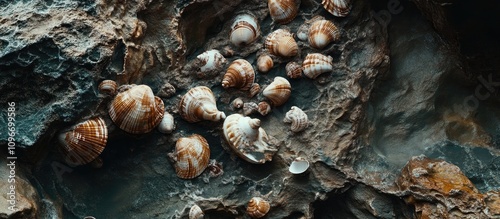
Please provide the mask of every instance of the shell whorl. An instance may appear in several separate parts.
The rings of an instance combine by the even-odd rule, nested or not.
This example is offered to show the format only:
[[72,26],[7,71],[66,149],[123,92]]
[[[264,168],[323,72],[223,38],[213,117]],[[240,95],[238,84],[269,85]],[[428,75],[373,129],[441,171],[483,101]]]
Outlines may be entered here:
[[317,49],[322,49],[330,43],[334,41],[337,41],[340,37],[340,33],[338,29],[333,23],[333,22],[326,20],[317,20],[311,24],[311,26],[309,30],[308,35],[309,44],[313,47]]
[[176,143],[175,152],[169,155],[174,158],[174,166],[178,177],[184,179],[190,179],[194,178],[198,176],[205,170],[209,163],[210,154],[210,150],[209,145],[205,138],[197,134],[193,134],[192,136],[179,138]]
[[233,61],[229,67],[228,67],[227,71],[224,76],[222,82],[222,86],[225,88],[233,87],[238,88],[241,90],[250,90],[255,79],[255,72],[252,66],[249,62],[244,59],[238,59]]
[[232,44],[238,46],[242,46],[249,45],[257,39],[260,34],[260,29],[257,18],[255,16],[248,14],[241,14],[236,16],[233,23],[231,27],[230,36],[230,40]]
[[173,116],[170,113],[166,112],[165,111],[163,118],[158,126],[158,131],[160,131],[162,133],[171,133],[175,128],[175,124]]
[[263,96],[264,96],[269,99],[269,100],[273,106],[280,106],[284,104],[289,98],[291,94],[291,86],[289,82],[285,78],[281,77],[277,76],[279,77],[275,77],[273,82],[265,88],[263,92]]
[[323,73],[329,72],[333,70],[333,58],[330,56],[326,56],[322,54],[318,53],[311,53],[313,54],[308,54],[305,58],[302,65],[303,67],[303,74],[309,78],[314,79]]
[[296,0],[268,0],[268,6],[271,17],[274,21],[280,24],[286,24],[291,22],[297,15],[299,10],[300,2],[300,1],[296,2]]
[[303,130],[308,127],[309,123],[307,115],[299,108],[295,106],[293,106],[290,108],[292,109],[287,112],[283,121],[286,123],[291,123],[291,131],[294,132],[299,132]]
[[106,94],[112,96],[116,95],[118,86],[116,82],[112,80],[103,80],[99,85],[99,91],[104,94]]
[[302,77],[302,65],[301,65],[296,62],[289,62],[285,67],[287,75],[290,78],[298,78]]
[[194,205],[190,208],[189,215],[189,219],[202,219],[204,218],[204,214],[202,210],[199,206],[195,204],[196,205]]
[[344,17],[348,15],[352,7],[352,3],[350,2],[353,0],[323,0],[322,3],[323,7],[330,13],[335,16],[340,17]]
[[269,212],[270,208],[270,204],[265,200],[259,197],[253,197],[249,202],[246,210],[250,217],[255,218],[261,218],[263,217]]
[[179,112],[182,118],[191,123],[198,122],[203,120],[218,121],[226,118],[225,114],[217,109],[216,102],[215,98],[212,92],[208,87],[203,86],[199,86],[191,89],[183,96],[180,102],[179,107]]
[[266,38],[265,42],[265,46],[268,51],[272,54],[277,56],[288,57],[296,56],[298,53],[298,46],[293,36],[289,31],[282,29],[278,29],[269,34]]

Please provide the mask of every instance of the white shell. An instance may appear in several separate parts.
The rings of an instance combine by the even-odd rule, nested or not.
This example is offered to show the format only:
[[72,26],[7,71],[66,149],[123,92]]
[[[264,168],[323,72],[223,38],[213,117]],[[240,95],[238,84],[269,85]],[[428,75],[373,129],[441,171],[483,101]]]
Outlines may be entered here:
[[175,124],[173,116],[170,113],[166,112],[165,112],[162,120],[158,126],[158,131],[162,133],[171,133],[175,128]]
[[242,99],[241,98],[237,98],[232,101],[232,106],[234,109],[238,109],[242,108],[244,103]]
[[330,72],[333,70],[333,58],[330,56],[326,56],[322,54],[318,53],[313,53],[307,55],[302,65],[303,67],[303,72],[305,76],[309,78],[314,79],[323,73]]
[[303,24],[297,29],[297,34],[296,34],[298,39],[302,41],[306,41],[308,40],[309,24],[307,23]]
[[265,54],[261,55],[260,55],[257,60],[257,67],[259,71],[259,72],[266,73],[274,66],[274,63],[272,59],[269,55]]
[[294,132],[299,132],[303,130],[308,127],[309,123],[307,115],[299,108],[295,106],[292,106],[290,110],[287,112],[283,121],[286,123],[292,123],[291,126],[291,131]]
[[300,174],[306,171],[309,167],[309,162],[303,158],[302,157],[298,157],[290,164],[289,168],[289,172],[293,174]]
[[249,202],[246,210],[250,217],[255,218],[261,218],[265,216],[269,211],[270,210],[270,206],[269,202],[259,197],[253,197]]
[[199,206],[195,204],[196,205],[194,205],[190,208],[189,215],[189,219],[200,219],[204,218],[204,214],[202,210]]
[[231,28],[230,36],[230,40],[233,45],[239,46],[243,46],[248,45],[256,40],[260,34],[260,29],[257,18],[252,15],[248,14],[238,14],[235,18]]
[[208,50],[210,51],[206,51],[196,57],[201,61],[202,66],[200,68],[201,71],[204,72],[220,69],[225,65],[226,61],[226,60],[222,54],[217,50]]
[[216,102],[215,98],[212,92],[208,87],[204,86],[198,86],[189,90],[181,99],[179,106],[179,113],[183,119],[191,123],[198,122],[204,120],[208,120],[216,122],[226,117],[225,114],[217,109]]
[[333,15],[339,17],[344,17],[348,15],[352,7],[352,3],[350,2],[353,0],[323,0],[322,3],[323,7],[329,12]]
[[291,86],[287,79],[278,76],[274,78],[274,81],[263,90],[263,96],[264,96],[269,99],[272,105],[275,106],[279,106],[284,104],[289,98],[291,94]]

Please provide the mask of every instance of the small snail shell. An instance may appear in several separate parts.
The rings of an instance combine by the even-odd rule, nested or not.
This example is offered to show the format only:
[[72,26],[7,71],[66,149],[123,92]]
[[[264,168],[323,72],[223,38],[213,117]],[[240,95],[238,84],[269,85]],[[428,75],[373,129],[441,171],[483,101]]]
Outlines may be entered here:
[[59,140],[61,144],[61,150],[64,156],[65,161],[70,165],[74,166],[87,164],[98,158],[106,146],[108,135],[108,129],[103,119],[99,117],[85,121],[74,126],[71,131],[66,132],[59,135]]
[[300,2],[300,1],[296,2],[295,0],[268,0],[268,6],[271,17],[274,21],[280,24],[286,24],[292,21],[297,15],[299,10]]
[[289,62],[285,67],[287,75],[290,78],[298,78],[302,77],[302,66],[296,62]]
[[274,64],[272,59],[269,55],[263,54],[264,55],[260,55],[257,60],[257,67],[259,71],[263,73],[267,73],[273,66]]
[[259,197],[253,197],[249,202],[246,210],[250,217],[255,218],[261,218],[263,217],[269,212],[270,208],[270,204],[265,200]]
[[326,56],[319,53],[311,53],[313,54],[308,54],[305,58],[302,65],[303,67],[303,74],[309,78],[314,79],[323,73],[332,71],[333,69],[333,58],[330,56]]
[[244,103],[242,99],[241,98],[237,98],[232,101],[232,106],[234,109],[238,109],[242,108]]
[[116,95],[117,91],[117,87],[118,87],[116,82],[112,80],[103,80],[99,85],[99,91],[104,94],[106,94],[112,96]]
[[298,54],[298,46],[293,36],[289,31],[282,29],[278,29],[269,34],[266,38],[265,42],[265,46],[266,48],[271,54],[284,57],[290,57],[294,56]]
[[244,103],[243,106],[243,113],[246,117],[247,116],[253,113],[258,111],[258,107],[259,108],[257,103],[251,102],[247,102],[249,103]]
[[310,25],[311,24],[305,23],[300,26],[299,27],[297,30],[297,38],[302,41],[306,41],[308,38],[308,36]]
[[249,96],[249,97],[253,97],[259,93],[260,89],[260,85],[257,83],[253,83],[250,89]]
[[350,2],[353,0],[323,0],[322,3],[323,7],[330,13],[335,16],[340,17],[344,17],[348,15],[352,7],[352,3]]
[[194,178],[198,176],[205,170],[209,163],[210,154],[210,150],[209,145],[205,138],[197,134],[193,134],[192,136],[179,138],[176,143],[175,151],[168,156],[173,159],[175,170],[178,177],[184,179],[190,179]]
[[290,165],[289,168],[289,172],[293,174],[300,174],[305,172],[309,167],[309,162],[305,159],[301,157],[297,157]]
[[113,100],[110,106],[109,113],[112,120],[120,129],[133,134],[141,134],[149,132],[161,122],[165,111],[163,102],[159,97],[155,97],[150,87],[146,85],[136,85],[127,90],[118,94]]
[[230,40],[233,45],[239,46],[243,46],[248,45],[256,40],[260,34],[260,29],[257,18],[255,16],[248,14],[241,14],[236,16],[233,23],[231,27],[230,36]]
[[226,60],[222,54],[217,50],[210,50],[204,52],[197,56],[197,57],[201,62],[202,66],[200,68],[201,71],[204,72],[210,71],[222,68],[226,62]]
[[266,98],[268,98],[273,106],[279,106],[284,104],[289,98],[291,94],[291,86],[289,82],[285,78],[281,77],[277,76],[279,77],[275,77],[273,82],[264,89],[263,94]]
[[261,102],[259,102],[257,111],[263,116],[265,116],[271,112],[271,108],[269,104],[267,102],[263,101]]
[[328,45],[331,42],[336,41],[340,38],[340,34],[338,29],[337,28],[333,23],[333,22],[326,20],[320,20],[313,22],[309,30],[308,35],[309,42],[311,46],[317,49],[321,49]]
[[283,122],[287,123],[291,123],[291,131],[294,132],[299,132],[303,130],[308,127],[309,123],[307,115],[299,108],[295,106],[292,106],[290,111],[287,112],[283,121]]
[[237,59],[231,63],[226,72],[223,78],[222,82],[222,86],[225,88],[233,87],[238,88],[241,90],[249,90],[254,82],[255,78],[255,74],[254,70],[252,66],[249,62],[244,59]]
[[204,218],[204,214],[202,210],[199,206],[195,204],[196,205],[194,205],[190,208],[189,215],[189,219],[202,219]]
[[160,89],[156,96],[158,96],[162,98],[169,98],[175,94],[176,92],[176,91],[175,87],[171,84],[167,82],[166,82]]
[[225,114],[217,109],[216,102],[215,98],[212,92],[208,87],[203,86],[199,86],[191,89],[183,96],[180,102],[179,107],[179,112],[182,118],[191,123],[198,122],[204,120],[209,120],[215,122],[225,118]]
[[175,128],[175,124],[173,116],[170,113],[166,112],[165,111],[163,118],[158,126],[158,131],[162,133],[171,133]]

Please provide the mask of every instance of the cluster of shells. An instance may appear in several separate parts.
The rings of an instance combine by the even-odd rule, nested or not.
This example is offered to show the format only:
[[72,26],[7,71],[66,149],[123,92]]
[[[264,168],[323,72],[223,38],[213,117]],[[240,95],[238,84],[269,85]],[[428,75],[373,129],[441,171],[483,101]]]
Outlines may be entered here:
[[[209,87],[203,86],[193,87],[183,95],[178,105],[178,113],[182,119],[190,123],[209,121],[216,123],[223,121],[221,134],[229,147],[238,156],[249,163],[260,164],[271,161],[278,148],[269,141],[269,137],[261,125],[261,119],[248,117],[255,112],[265,117],[276,107],[284,105],[291,96],[293,89],[287,78],[278,76],[261,91],[261,85],[255,82],[257,75],[251,62],[238,58],[229,63],[225,70],[220,85],[229,92],[234,89],[249,93],[246,98],[236,97],[230,104],[235,111],[241,109],[241,113],[234,113],[228,116],[217,108],[216,97]],[[322,54],[321,50],[340,39],[340,31],[333,22],[322,17],[314,17],[300,26],[295,34],[284,28],[280,28],[270,32],[264,39],[262,51],[260,51],[255,65],[258,73],[266,73],[277,66],[274,61],[287,61],[285,68],[287,77],[293,79],[304,77],[314,79],[324,73],[333,71],[333,58],[327,54]],[[125,85],[119,86],[113,80],[103,80],[99,86],[100,92],[113,97],[109,105],[109,118],[119,129],[132,134],[142,134],[150,132],[156,127],[160,133],[172,133],[175,129],[174,117],[166,111],[163,100],[154,94],[148,85]],[[78,124],[60,134],[61,149],[67,163],[76,166],[95,162],[99,163],[99,156],[106,146],[109,126],[102,117],[96,117]],[[192,179],[200,175],[207,169],[217,176],[223,173],[221,164],[210,160],[210,145],[204,137],[198,134],[178,138],[173,152],[169,154],[178,177],[184,179]],[[257,41],[261,33],[259,19],[249,12],[239,13],[231,20],[229,42],[239,48],[243,48]],[[300,0],[268,0],[269,14],[275,23],[284,25],[295,19],[299,12]],[[219,50],[211,49],[197,56],[196,74],[221,71],[229,61]],[[307,114],[297,106],[292,106],[283,119],[283,123],[290,123],[292,133],[297,133],[306,129],[309,124]],[[338,17],[345,17],[351,9],[351,0],[322,0],[325,10]],[[260,197],[254,197],[248,202],[247,213],[254,218],[264,217],[270,208],[269,202]],[[310,162],[298,156],[290,165],[289,171],[294,174],[300,174],[306,171]],[[296,38],[306,42],[317,52],[306,54],[303,61],[296,60],[300,53]],[[189,214],[191,218],[203,218],[203,212],[199,206],[194,205]],[[242,100],[254,98],[258,93],[262,93],[262,100],[246,102]],[[171,96],[176,92],[172,86],[163,96]]]

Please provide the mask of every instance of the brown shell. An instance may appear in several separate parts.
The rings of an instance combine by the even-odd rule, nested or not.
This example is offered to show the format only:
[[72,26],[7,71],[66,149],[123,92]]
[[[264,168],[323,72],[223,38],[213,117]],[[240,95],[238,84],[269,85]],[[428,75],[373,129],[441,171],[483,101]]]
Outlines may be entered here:
[[269,100],[273,106],[279,106],[284,104],[289,98],[291,94],[291,86],[289,82],[285,78],[281,77],[277,76],[279,77],[275,77],[273,82],[265,88],[263,92],[263,96],[264,96],[269,99]]
[[214,95],[208,87],[204,86],[198,86],[189,90],[182,98],[179,105],[179,112],[182,118],[191,123],[198,122],[203,120],[218,121],[225,118],[225,114],[217,109],[216,102]]
[[291,131],[294,132],[299,132],[303,130],[308,127],[309,123],[307,114],[306,114],[299,108],[295,106],[292,106],[290,110],[286,113],[285,118],[282,120],[286,123],[291,123]]
[[323,73],[330,72],[333,70],[333,59],[331,56],[327,56],[320,53],[311,53],[306,56],[303,62],[302,67],[304,75],[309,78],[314,79]]
[[266,38],[265,42],[265,46],[268,51],[272,54],[277,56],[288,57],[296,56],[298,53],[298,46],[293,36],[289,31],[282,29],[278,29],[269,34]]
[[300,1],[296,2],[295,0],[268,0],[268,6],[271,17],[274,21],[280,24],[286,24],[292,21],[297,15],[299,10],[300,2]]
[[270,204],[265,200],[259,197],[253,197],[249,202],[246,210],[249,216],[253,218],[261,218],[263,217],[269,212],[270,208]]
[[259,102],[257,111],[263,116],[265,116],[271,112],[271,108],[269,104],[267,102],[263,101],[261,102]]
[[287,63],[286,67],[285,67],[287,75],[290,78],[298,78],[302,77],[302,66],[296,62],[291,62]]
[[313,47],[317,49],[321,49],[328,45],[330,43],[334,41],[337,41],[340,37],[340,33],[338,29],[333,23],[333,22],[326,20],[320,20],[313,22],[309,30],[308,36],[309,44]]
[[257,83],[253,83],[249,91],[249,97],[253,97],[259,93],[260,89],[260,85]]
[[327,11],[335,16],[340,17],[344,17],[348,15],[352,7],[352,3],[350,2],[353,0],[323,0],[322,3],[323,6]]
[[230,40],[232,44],[238,46],[242,46],[249,45],[257,39],[260,34],[260,29],[258,21],[256,17],[250,14],[238,14],[235,18],[231,27],[230,36]]
[[193,134],[192,136],[179,138],[176,143],[175,152],[168,155],[173,158],[175,170],[178,177],[184,179],[190,179],[194,178],[198,176],[205,170],[209,163],[210,154],[210,150],[209,145],[205,138],[197,134]]
[[163,102],[159,97],[155,97],[150,87],[146,85],[138,85],[120,93],[115,97],[110,106],[109,114],[114,123],[121,129],[132,134],[140,134],[149,132],[157,126],[162,120],[165,111]]
[[274,65],[272,58],[269,55],[263,54],[264,55],[260,55],[257,60],[257,68],[259,71],[263,73],[267,73]]
[[106,146],[108,135],[108,129],[103,119],[99,117],[100,118],[94,118],[78,124],[70,131],[63,133],[58,137],[62,145],[62,152],[67,163],[71,165],[81,165],[89,163],[97,158],[102,152]]
[[241,90],[249,90],[254,82],[255,78],[255,72],[252,66],[249,62],[244,59],[237,59],[231,63],[228,69],[223,78],[222,82],[222,86],[225,88],[233,87],[238,88]]
[[116,95],[117,91],[117,87],[118,87],[116,82],[112,80],[103,80],[99,85],[99,91],[104,94],[106,94],[112,96]]

